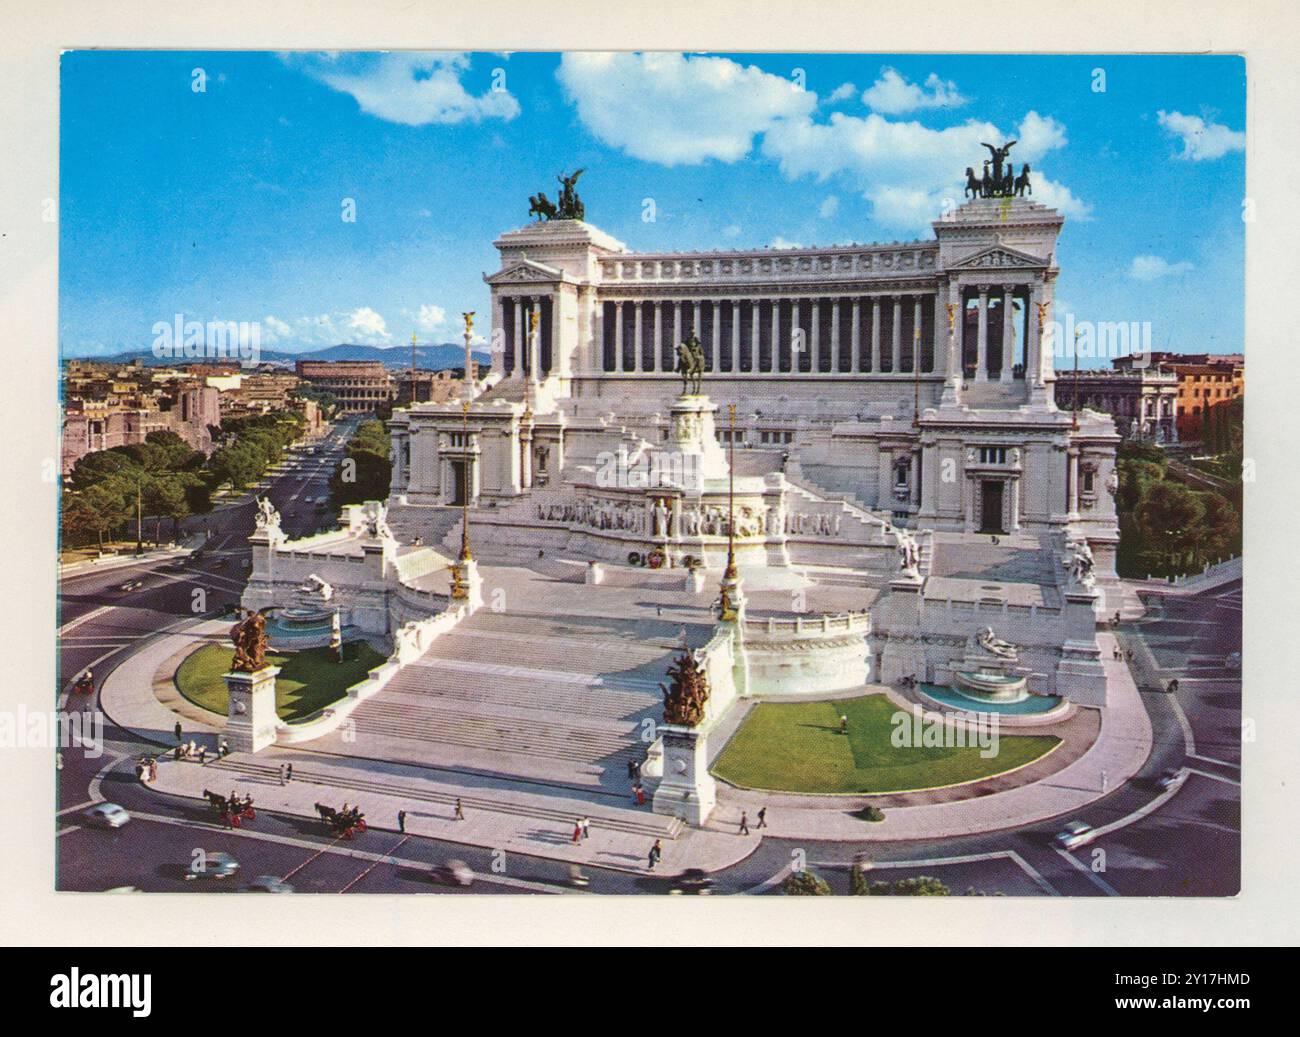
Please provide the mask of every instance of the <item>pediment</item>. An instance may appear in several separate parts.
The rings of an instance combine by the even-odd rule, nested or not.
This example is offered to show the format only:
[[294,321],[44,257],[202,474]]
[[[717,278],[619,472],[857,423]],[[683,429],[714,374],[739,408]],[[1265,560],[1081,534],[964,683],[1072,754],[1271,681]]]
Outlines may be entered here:
[[1047,268],[1047,261],[1039,257],[1002,245],[996,245],[978,251],[950,265],[949,270],[964,270],[1034,268]]
[[496,273],[484,277],[485,282],[491,285],[529,283],[553,283],[567,279],[563,270],[533,260],[522,259]]

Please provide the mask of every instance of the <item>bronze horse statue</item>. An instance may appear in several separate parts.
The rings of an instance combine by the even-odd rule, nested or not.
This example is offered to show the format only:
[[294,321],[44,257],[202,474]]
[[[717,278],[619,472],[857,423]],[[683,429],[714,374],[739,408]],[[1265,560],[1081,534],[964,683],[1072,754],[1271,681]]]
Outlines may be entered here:
[[703,346],[693,332],[688,338],[676,347],[677,360],[676,373],[682,374],[682,395],[700,394],[702,379],[705,368],[705,360]]
[[531,195],[529,199],[530,203],[529,216],[537,216],[539,221],[554,219],[557,215],[557,207],[549,200],[544,192],[540,192],[536,195]]

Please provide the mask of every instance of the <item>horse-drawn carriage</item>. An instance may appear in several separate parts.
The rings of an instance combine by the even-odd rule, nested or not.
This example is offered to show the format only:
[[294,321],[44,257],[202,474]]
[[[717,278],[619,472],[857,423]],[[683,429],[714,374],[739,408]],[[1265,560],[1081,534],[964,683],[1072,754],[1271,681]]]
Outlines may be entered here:
[[319,802],[314,805],[318,814],[336,838],[353,839],[354,835],[364,833],[367,827],[364,816],[358,807],[348,807],[345,803],[342,809],[336,810]]
[[252,797],[247,795],[241,799],[233,790],[230,797],[226,797],[205,788],[203,793],[219,820],[231,828],[240,827],[242,822],[255,820],[256,814],[253,805]]

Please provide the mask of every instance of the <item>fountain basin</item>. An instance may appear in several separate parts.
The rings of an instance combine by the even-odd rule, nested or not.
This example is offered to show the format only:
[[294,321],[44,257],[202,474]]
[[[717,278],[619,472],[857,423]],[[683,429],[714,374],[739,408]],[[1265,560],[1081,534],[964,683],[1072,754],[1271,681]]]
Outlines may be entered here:
[[956,670],[953,675],[958,691],[971,696],[981,701],[1010,702],[1022,701],[1028,697],[1027,678],[1021,675],[985,670]]

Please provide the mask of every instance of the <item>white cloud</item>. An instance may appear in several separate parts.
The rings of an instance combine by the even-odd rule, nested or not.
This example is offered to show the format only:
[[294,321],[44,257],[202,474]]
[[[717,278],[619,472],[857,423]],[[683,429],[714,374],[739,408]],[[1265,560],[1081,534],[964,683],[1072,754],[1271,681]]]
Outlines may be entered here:
[[886,66],[882,68],[880,78],[862,94],[862,102],[875,111],[890,115],[899,115],[920,109],[961,106],[969,100],[961,95],[954,81],[941,79],[936,73],[930,73],[923,86],[909,81],[894,68]]
[[[1065,128],[1053,118],[1030,111],[1009,136],[990,123],[973,120],[943,129],[933,129],[915,121],[892,121],[874,112],[862,117],[834,111],[825,123],[806,118],[781,120],[764,135],[762,154],[777,161],[783,174],[791,180],[810,175],[819,183],[841,176],[857,187],[872,204],[874,218],[884,226],[917,232],[942,213],[945,201],[962,202],[962,170],[970,165],[978,172],[986,152],[981,142],[1017,141],[1011,155],[1019,166],[1027,162],[1036,167],[1045,155],[1066,145]],[[1035,200],[1061,207],[1067,216],[1086,219],[1089,207],[1062,185],[1048,181],[1035,169],[1031,174]]]
[[722,232],[725,237],[730,238],[738,237],[742,232],[741,226],[737,224],[730,224],[724,228]]
[[266,346],[289,337],[292,332],[290,325],[272,315],[267,315],[262,322],[261,341]]
[[374,340],[387,341],[391,337],[386,327],[386,322],[380,314],[370,307],[361,307],[351,312],[349,316],[347,327],[352,331],[359,333],[363,341],[374,344]]
[[1159,256],[1148,254],[1133,257],[1129,272],[1129,276],[1134,279],[1147,282],[1187,272],[1193,269],[1193,264],[1187,261],[1181,261],[1172,263]]
[[829,103],[838,103],[853,97],[857,91],[855,84],[851,82],[844,82],[829,94],[827,99]]
[[669,166],[700,163],[710,158],[733,163],[750,153],[755,136],[789,118],[806,117],[816,105],[816,96],[787,79],[724,58],[666,53],[603,53],[577,52],[563,54],[556,76],[589,131],[607,145],[618,148],[635,157]]
[[446,312],[444,308],[433,304],[422,304],[414,319],[420,330],[431,332],[439,329],[446,323]]
[[1196,161],[1217,159],[1230,152],[1245,150],[1245,133],[1214,122],[1206,122],[1203,118],[1178,112],[1168,112],[1161,110],[1157,112],[1158,123],[1169,132],[1181,139],[1183,149],[1178,158]]
[[477,96],[467,92],[461,78],[471,65],[467,55],[459,53],[417,52],[397,52],[377,55],[282,55],[282,59],[333,89],[353,96],[363,112],[394,123],[416,126],[438,123],[449,124],[493,118],[511,119],[518,115],[521,107],[508,90],[489,89]]
[[831,218],[837,213],[839,206],[839,198],[835,195],[829,195],[822,203],[819,209],[819,215],[823,218]]
[[798,242],[788,240],[779,235],[771,240],[770,247],[774,249],[794,249],[803,248],[802,244]]

